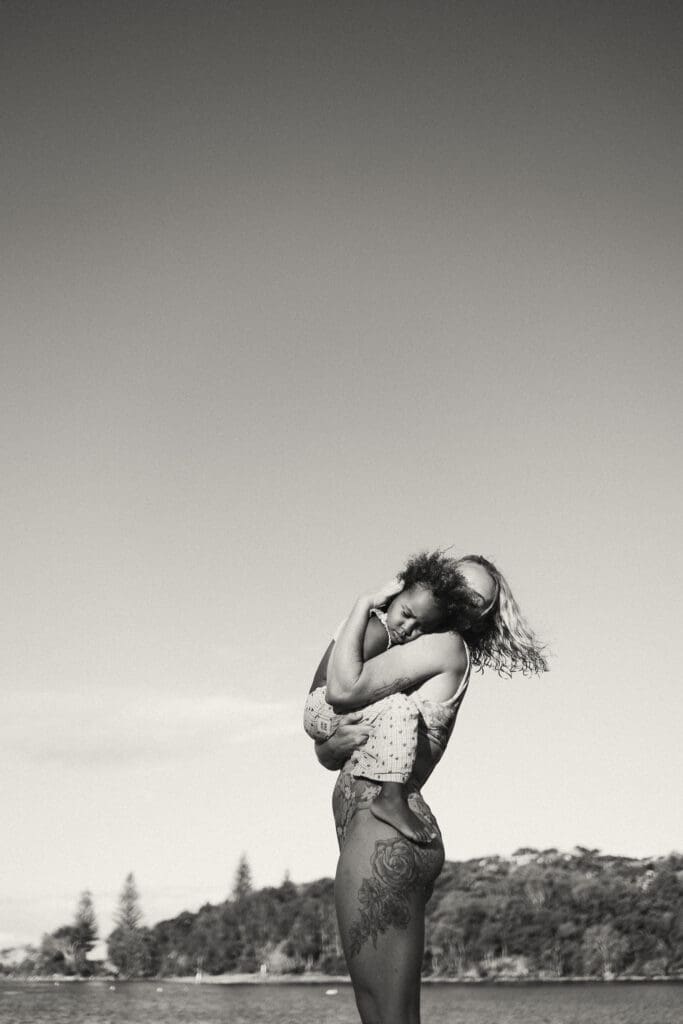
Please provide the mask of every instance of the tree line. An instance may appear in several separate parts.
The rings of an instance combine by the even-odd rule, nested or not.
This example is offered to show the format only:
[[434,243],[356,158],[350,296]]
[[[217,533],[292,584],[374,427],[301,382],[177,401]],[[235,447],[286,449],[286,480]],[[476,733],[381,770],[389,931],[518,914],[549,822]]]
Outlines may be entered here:
[[[523,848],[508,858],[493,856],[446,864],[427,909],[424,975],[469,978],[524,977],[543,978],[641,976],[683,976],[683,855],[646,860],[604,855],[597,850],[577,846],[571,853]],[[107,939],[108,962],[102,965],[87,959],[98,935],[91,893],[81,894],[73,923],[44,936],[41,944],[12,973],[86,975],[107,970],[128,978],[241,972],[346,974],[346,970],[336,924],[332,880],[328,878],[296,886],[287,875],[280,886],[254,889],[247,857],[241,857],[230,897],[218,905],[206,904],[196,913],[185,911],[150,928],[143,926],[139,895],[132,873],[127,876],[120,896],[114,929]]]

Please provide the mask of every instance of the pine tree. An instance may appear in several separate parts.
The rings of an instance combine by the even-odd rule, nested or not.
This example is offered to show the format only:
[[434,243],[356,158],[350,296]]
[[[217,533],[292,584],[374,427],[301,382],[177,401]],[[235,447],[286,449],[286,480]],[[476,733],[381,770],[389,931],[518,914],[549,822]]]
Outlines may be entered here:
[[284,900],[291,900],[296,899],[297,893],[297,888],[293,882],[292,882],[289,870],[287,869],[284,875],[283,881],[280,887],[281,898]]
[[93,947],[97,938],[97,926],[92,896],[88,889],[81,893],[75,916],[73,929],[75,958],[77,970],[82,974],[87,968],[87,954]]
[[139,896],[133,874],[129,873],[126,878],[119,899],[119,907],[115,917],[117,926],[108,938],[108,952],[109,958],[125,977],[134,977],[143,974],[147,966],[147,955],[143,932],[140,926],[142,915],[139,905]]
[[134,929],[138,928],[142,915],[139,905],[139,895],[132,871],[126,877],[122,891],[119,898],[119,908],[115,916],[116,924],[120,927],[126,929]]
[[246,855],[242,854],[239,861],[234,882],[232,897],[235,902],[242,902],[252,891],[252,883],[251,870]]

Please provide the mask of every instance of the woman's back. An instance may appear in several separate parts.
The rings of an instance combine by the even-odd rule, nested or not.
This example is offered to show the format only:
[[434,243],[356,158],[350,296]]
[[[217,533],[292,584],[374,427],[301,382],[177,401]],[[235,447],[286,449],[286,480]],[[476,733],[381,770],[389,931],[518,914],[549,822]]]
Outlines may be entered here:
[[442,701],[429,699],[429,682],[423,684],[414,692],[413,697],[419,709],[418,728],[418,741],[413,776],[413,781],[417,788],[421,788],[427,780],[443,755],[452,733],[458,713],[468,688],[471,669],[471,661],[468,648],[463,640],[463,645],[466,656],[466,666],[459,685],[453,695]]

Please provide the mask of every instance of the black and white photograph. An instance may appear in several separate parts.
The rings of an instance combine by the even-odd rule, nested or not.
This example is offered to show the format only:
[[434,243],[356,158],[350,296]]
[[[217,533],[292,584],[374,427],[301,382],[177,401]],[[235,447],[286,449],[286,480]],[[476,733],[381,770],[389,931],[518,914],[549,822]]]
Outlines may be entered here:
[[0,0],[1,462],[0,1021],[14,1024],[678,1024],[683,1018],[683,687],[679,663],[683,573],[683,6],[661,0]]

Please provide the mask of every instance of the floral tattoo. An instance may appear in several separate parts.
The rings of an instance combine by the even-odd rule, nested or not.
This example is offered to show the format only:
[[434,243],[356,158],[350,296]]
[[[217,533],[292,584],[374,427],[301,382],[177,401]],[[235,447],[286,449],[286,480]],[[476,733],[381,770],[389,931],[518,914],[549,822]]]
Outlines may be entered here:
[[410,908],[408,896],[421,882],[421,873],[415,846],[403,836],[386,840],[377,840],[371,862],[373,877],[364,879],[359,890],[360,918],[350,928],[350,957],[359,953],[366,940],[371,937],[376,949],[378,935],[392,926],[405,929],[410,922]]

